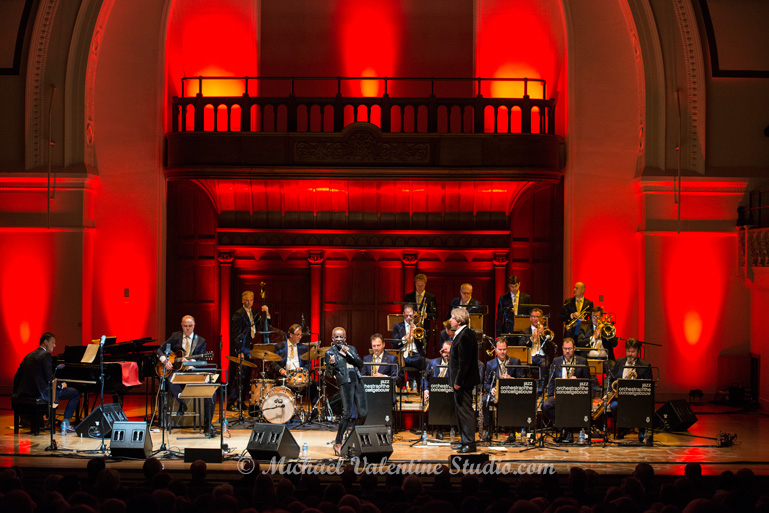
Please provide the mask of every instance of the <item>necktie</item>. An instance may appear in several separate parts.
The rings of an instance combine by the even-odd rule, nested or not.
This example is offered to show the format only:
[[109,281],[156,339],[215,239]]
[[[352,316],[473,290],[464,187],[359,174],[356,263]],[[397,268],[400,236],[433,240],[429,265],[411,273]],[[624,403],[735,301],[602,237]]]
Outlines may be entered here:
[[513,309],[514,315],[517,315],[518,314],[517,309],[518,311],[518,305],[517,296],[515,295],[512,296]]
[[[566,374],[566,377],[569,378],[569,379],[573,377],[574,371],[574,367],[568,367]],[[572,365],[574,364],[570,361],[571,362],[564,362],[568,365]]]
[[183,349],[186,357],[190,355],[190,340],[188,336],[185,336],[183,342]]
[[581,299],[577,299],[576,302],[576,309],[577,313],[580,313],[582,309],[582,304],[583,300]]
[[[445,367],[441,367],[440,370],[439,377],[445,377],[446,371],[447,371],[447,367],[443,366]],[[443,365],[446,365],[447,362],[443,361],[445,362],[442,362]]]
[[[374,365],[372,369],[372,374],[376,374],[378,371],[378,365]],[[376,355],[374,357],[374,362],[375,364],[379,364],[380,362],[380,357]]]

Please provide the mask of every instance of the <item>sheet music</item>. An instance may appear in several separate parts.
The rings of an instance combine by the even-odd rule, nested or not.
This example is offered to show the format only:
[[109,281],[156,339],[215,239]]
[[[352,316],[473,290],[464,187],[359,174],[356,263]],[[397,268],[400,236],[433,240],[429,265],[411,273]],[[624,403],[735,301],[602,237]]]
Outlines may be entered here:
[[80,363],[93,363],[97,354],[99,350],[99,343],[93,344],[93,343],[87,345],[83,356]]

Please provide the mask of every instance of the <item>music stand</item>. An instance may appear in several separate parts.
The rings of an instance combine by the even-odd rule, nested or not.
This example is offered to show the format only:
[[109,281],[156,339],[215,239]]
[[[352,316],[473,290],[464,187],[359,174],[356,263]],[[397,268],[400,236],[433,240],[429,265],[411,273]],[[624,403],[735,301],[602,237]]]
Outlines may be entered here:
[[616,424],[617,428],[636,428],[649,430],[649,439],[653,445],[654,407],[654,381],[649,379],[623,379],[618,380],[617,405],[617,419]]
[[480,313],[469,313],[469,319],[468,326],[475,331],[483,331],[484,315]]
[[[516,427],[521,426],[527,426],[529,432],[533,432],[536,440],[537,389],[537,378],[504,378],[500,380],[499,393],[497,400],[497,427],[504,426]],[[530,370],[529,365],[515,365],[505,364],[506,369],[519,368]],[[525,444],[525,440],[520,441]]]
[[[516,358],[523,363],[531,364],[531,348],[524,346],[508,346],[507,351],[507,356]],[[528,364],[526,367],[528,368]]]
[[[188,379],[180,380],[173,379],[173,383],[184,383],[185,385],[179,396],[180,400],[191,399],[201,399],[205,401],[213,398],[216,393],[223,384],[219,383],[212,383],[208,380],[211,378],[215,381],[218,377],[218,375],[206,373],[182,373],[181,375]],[[177,437],[177,439],[206,439],[210,437],[205,436],[183,437]],[[203,405],[203,415],[205,415],[205,405]]]

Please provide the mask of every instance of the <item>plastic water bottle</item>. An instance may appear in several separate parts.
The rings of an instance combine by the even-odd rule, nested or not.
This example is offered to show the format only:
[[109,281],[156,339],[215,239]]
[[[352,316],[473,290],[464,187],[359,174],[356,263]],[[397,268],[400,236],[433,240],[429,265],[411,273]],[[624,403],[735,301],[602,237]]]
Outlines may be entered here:
[[417,381],[418,380],[413,380],[412,389],[414,393],[418,392]]
[[456,432],[454,427],[452,427],[450,431],[450,442],[454,442],[456,437]]
[[423,429],[422,435],[422,439],[421,439],[423,447],[428,445],[428,437],[426,429]]
[[392,443],[393,438],[392,433],[392,427],[390,421],[390,416],[386,414],[385,421],[386,429],[388,441],[390,443]]
[[307,442],[304,442],[302,448],[302,453],[301,455],[302,459],[308,459],[309,454],[309,450]]
[[584,429],[582,429],[579,434],[579,444],[585,444],[586,438],[585,432]]
[[526,434],[525,428],[521,428],[520,437],[520,439],[521,443],[525,444],[527,443]]
[[69,423],[68,419],[63,419],[62,424],[61,422],[62,436],[66,436],[69,427]]
[[227,417],[225,417],[222,424],[222,434],[225,436],[227,436],[228,430],[228,422],[226,418]]

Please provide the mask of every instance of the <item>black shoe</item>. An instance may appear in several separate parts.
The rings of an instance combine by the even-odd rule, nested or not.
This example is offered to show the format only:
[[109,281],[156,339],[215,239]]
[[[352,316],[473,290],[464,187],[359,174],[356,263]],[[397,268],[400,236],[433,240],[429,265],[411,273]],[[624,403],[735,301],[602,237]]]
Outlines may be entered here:
[[481,438],[481,441],[486,442],[491,442],[493,437],[491,432],[490,431],[486,431]]
[[624,439],[625,435],[629,432],[625,429],[620,429],[619,431],[618,429],[616,436],[615,435],[615,440],[619,440]]
[[572,443],[573,441],[573,435],[572,431],[562,430],[561,435],[558,441],[560,443]]
[[506,438],[505,443],[510,444],[516,443],[515,442],[515,438],[516,440],[515,433],[512,433]]
[[462,448],[464,444],[460,443],[459,444],[455,444],[451,445],[451,449],[454,450],[458,450]]
[[178,416],[182,416],[187,410],[186,402],[184,400],[180,400],[178,410],[176,414]]
[[441,431],[437,431],[435,437],[438,440],[443,440],[443,436]]
[[458,452],[461,453],[472,453],[477,452],[477,448],[475,443],[471,443],[473,444],[468,444],[463,446]]

